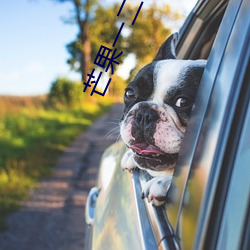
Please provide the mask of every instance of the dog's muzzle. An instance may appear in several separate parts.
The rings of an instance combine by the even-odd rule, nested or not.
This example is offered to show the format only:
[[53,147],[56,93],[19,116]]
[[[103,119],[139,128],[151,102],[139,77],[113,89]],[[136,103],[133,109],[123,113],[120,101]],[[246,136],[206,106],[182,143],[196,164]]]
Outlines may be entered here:
[[135,125],[142,131],[151,127],[156,123],[159,118],[158,114],[155,110],[149,109],[143,108],[145,109],[140,109],[136,111],[135,116]]

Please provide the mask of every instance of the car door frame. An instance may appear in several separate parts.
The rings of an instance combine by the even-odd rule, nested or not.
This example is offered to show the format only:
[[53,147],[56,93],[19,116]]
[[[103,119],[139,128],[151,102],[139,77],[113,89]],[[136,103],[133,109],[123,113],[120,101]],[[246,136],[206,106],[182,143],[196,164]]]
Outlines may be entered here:
[[[203,249],[205,245],[211,249],[215,249],[216,244],[220,226],[218,220],[223,212],[224,194],[218,191],[221,187],[221,175],[225,160],[230,134],[233,128],[232,124],[235,116],[235,112],[241,91],[242,91],[243,77],[247,69],[249,60],[249,49],[246,41],[249,41],[249,19],[246,14],[242,14],[246,9],[249,10],[249,4],[244,0],[242,1],[230,1],[214,44],[197,95],[196,106],[193,111],[184,140],[181,159],[176,170],[174,183],[177,183],[179,178],[185,181],[181,185],[177,186],[180,196],[175,209],[179,209],[178,218],[176,223],[175,232],[178,238],[183,238],[182,226],[183,222],[182,207],[187,199],[188,186],[192,177],[192,183],[199,182],[198,178],[197,169],[203,167],[206,174],[206,178],[203,188],[200,192],[204,189],[202,200],[198,209],[200,213],[197,220],[196,233],[194,236],[194,249]],[[231,70],[233,67],[233,72],[229,71],[230,81],[225,86],[225,71],[227,68]],[[239,34],[239,25],[244,23],[247,27],[242,34]],[[233,47],[239,48],[239,54],[231,52]],[[234,65],[229,68],[230,56]],[[222,186],[227,190],[228,180]],[[221,200],[221,206],[218,202],[219,193]],[[205,155],[209,152],[210,156],[206,159]],[[215,135],[213,143],[211,135]],[[196,123],[199,116],[200,123]]]

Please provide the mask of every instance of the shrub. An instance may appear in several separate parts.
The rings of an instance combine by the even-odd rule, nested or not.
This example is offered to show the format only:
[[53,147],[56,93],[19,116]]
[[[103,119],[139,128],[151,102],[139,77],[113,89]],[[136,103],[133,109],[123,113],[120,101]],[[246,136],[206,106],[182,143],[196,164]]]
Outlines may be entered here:
[[52,83],[48,96],[48,100],[50,105],[57,107],[63,106],[72,107],[79,106],[82,102],[84,98],[83,91],[83,87],[81,83],[76,81],[73,81],[69,79],[65,78],[59,78],[52,82]]

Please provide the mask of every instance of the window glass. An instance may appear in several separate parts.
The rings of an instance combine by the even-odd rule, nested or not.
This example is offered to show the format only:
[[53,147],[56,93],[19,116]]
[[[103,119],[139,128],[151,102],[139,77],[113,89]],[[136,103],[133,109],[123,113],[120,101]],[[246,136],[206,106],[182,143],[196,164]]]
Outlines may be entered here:
[[223,213],[223,217],[221,225],[219,238],[218,243],[218,249],[222,249],[222,245],[224,249],[239,249],[241,241],[241,236],[244,235],[244,229],[249,202],[250,192],[250,170],[249,166],[250,160],[250,101],[248,105],[248,110],[243,127],[239,144],[235,160],[233,172],[231,177],[230,184],[228,189],[228,193],[225,206]]

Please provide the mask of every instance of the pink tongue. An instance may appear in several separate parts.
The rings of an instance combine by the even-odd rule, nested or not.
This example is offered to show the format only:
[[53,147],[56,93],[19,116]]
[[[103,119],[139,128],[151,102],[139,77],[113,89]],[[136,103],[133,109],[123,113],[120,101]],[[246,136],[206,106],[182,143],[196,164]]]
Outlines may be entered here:
[[139,143],[137,144],[131,145],[130,148],[136,152],[142,155],[161,154],[162,154],[164,153],[160,151],[153,146],[145,143]]

